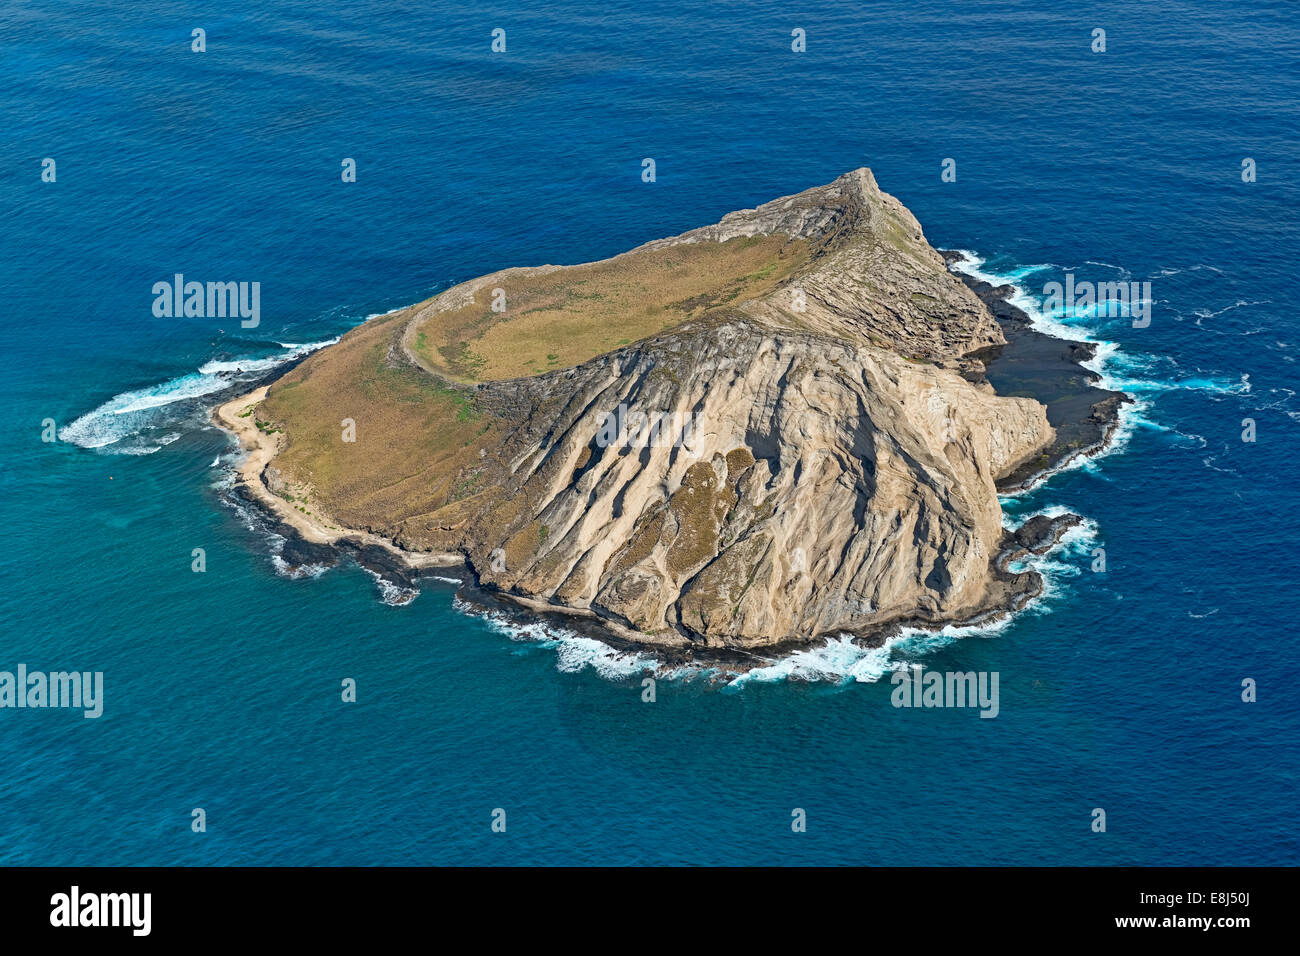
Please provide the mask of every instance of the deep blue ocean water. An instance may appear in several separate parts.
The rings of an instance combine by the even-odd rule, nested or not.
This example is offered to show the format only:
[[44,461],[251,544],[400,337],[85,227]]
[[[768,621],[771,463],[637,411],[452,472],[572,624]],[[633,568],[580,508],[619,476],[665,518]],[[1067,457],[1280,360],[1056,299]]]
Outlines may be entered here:
[[[64,710],[0,710],[0,864],[535,863],[1240,864],[1300,862],[1296,826],[1298,686],[1295,467],[1300,435],[1294,284],[1300,228],[1300,12],[1294,2],[1125,4],[908,2],[499,4],[254,2],[123,4],[11,0],[0,11],[1,435],[0,668],[103,670],[106,700],[99,720]],[[222,500],[232,458],[228,437],[203,423],[214,373],[332,338],[363,319],[501,266],[591,261],[864,166],[917,215],[935,246],[973,250],[984,273],[1018,282],[1030,308],[1049,279],[1151,281],[1151,326],[1084,313],[1038,317],[1101,342],[1099,370],[1138,398],[1113,452],[1006,503],[1009,521],[1046,506],[1077,510],[1090,524],[1044,562],[1049,595],[1004,626],[912,638],[873,654],[835,643],[731,684],[695,674],[660,681],[655,704],[642,703],[638,664],[576,639],[516,631],[453,608],[454,587],[431,582],[412,604],[391,607],[357,567],[294,581],[276,572],[266,538]],[[893,708],[887,669],[893,661],[1000,673],[1000,714]],[[153,316],[151,286],[174,275],[262,283],[262,324]],[[358,703],[340,702],[341,678],[357,679]],[[492,28],[507,29],[507,53],[489,52]],[[207,29],[207,53],[190,52],[192,28]],[[357,183],[340,182],[342,158],[358,161]],[[1107,52],[1090,52],[1092,28],[1107,30]],[[1241,702],[1242,679],[1258,681],[1258,702]],[[641,182],[642,158],[656,159],[657,182]],[[807,52],[790,51],[793,28],[807,30]],[[207,833],[190,831],[194,807],[207,811]],[[41,442],[46,417],[69,440]],[[807,811],[807,833],[791,832],[794,807]],[[1107,833],[1091,832],[1094,807],[1106,809]],[[940,181],[943,159],[957,160],[957,182]],[[496,807],[507,810],[507,833],[489,829]],[[1090,570],[1094,547],[1106,548],[1107,571]],[[41,182],[43,158],[56,159],[57,181]],[[207,572],[190,571],[195,547],[206,549]],[[1258,181],[1242,182],[1244,157],[1257,161]],[[1243,418],[1256,421],[1257,441],[1242,442]]]

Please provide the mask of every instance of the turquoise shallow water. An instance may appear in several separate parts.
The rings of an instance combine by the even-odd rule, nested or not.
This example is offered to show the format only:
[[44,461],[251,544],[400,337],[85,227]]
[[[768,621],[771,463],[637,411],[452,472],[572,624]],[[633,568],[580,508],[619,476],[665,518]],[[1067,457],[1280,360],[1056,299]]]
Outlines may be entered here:
[[[0,15],[0,120],[8,133],[0,180],[5,495],[1,496],[0,666],[104,671],[105,714],[0,709],[0,863],[1295,863],[1296,563],[1297,339],[1289,292],[1297,245],[1298,28],[1289,3],[1258,3],[1247,20],[1211,2],[1097,5],[1085,20],[1068,4],[812,3],[795,16],[783,4],[494,6],[479,16],[448,5],[351,4],[324,15],[296,2],[236,3],[120,15],[110,4],[11,3]],[[294,581],[275,572],[270,541],[223,500],[231,446],[203,417],[217,373],[332,338],[364,318],[503,265],[591,260],[821,182],[862,164],[916,213],[934,245],[977,252],[981,270],[1036,292],[1054,278],[1151,281],[1151,327],[1090,315],[1040,316],[1046,326],[1103,342],[1101,371],[1140,399],[1114,452],[1005,504],[1010,520],[1049,506],[1087,515],[1087,529],[1044,563],[1049,596],[1001,627],[909,640],[881,655],[834,643],[730,684],[691,674],[660,681],[656,703],[642,703],[638,663],[553,632],[513,630],[456,609],[453,586],[430,581],[412,604],[394,608],[356,567]],[[261,327],[153,317],[151,284],[175,274],[262,282]],[[999,671],[1001,712],[894,709],[884,672],[900,659],[936,669]],[[40,442],[47,416],[78,441]],[[491,57],[489,32],[507,28],[508,54]],[[192,27],[208,29],[208,53],[188,52]],[[339,182],[341,157],[358,158],[358,182]],[[808,30],[808,53],[789,53],[792,27]],[[341,678],[357,679],[358,703],[340,703]],[[1087,51],[1096,25],[1108,29],[1108,52]],[[1258,680],[1259,702],[1239,701],[1242,678]],[[1241,183],[1242,157],[1257,159],[1259,182]],[[942,158],[958,159],[957,183],[939,181]],[[1108,833],[1089,831],[1093,807],[1107,809]],[[657,158],[658,182],[639,181],[644,156]],[[207,833],[190,832],[191,808],[207,810]],[[39,182],[45,156],[57,159],[57,183]],[[1106,574],[1088,570],[1095,546],[1107,550]],[[807,833],[790,832],[793,807],[807,810]],[[507,833],[489,830],[495,807],[507,809]],[[206,549],[207,572],[190,572],[193,548]],[[1258,441],[1240,441],[1244,417],[1257,421]]]

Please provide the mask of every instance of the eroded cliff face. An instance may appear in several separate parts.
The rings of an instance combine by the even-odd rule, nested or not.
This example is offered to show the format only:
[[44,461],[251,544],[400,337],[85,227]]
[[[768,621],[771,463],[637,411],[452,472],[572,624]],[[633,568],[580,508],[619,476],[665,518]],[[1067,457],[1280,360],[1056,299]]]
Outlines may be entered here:
[[[388,490],[412,475],[374,476],[376,497],[344,502],[316,499],[316,506],[346,524],[386,535],[408,550],[460,553],[484,586],[566,608],[589,610],[644,643],[749,649],[841,631],[866,633],[894,622],[963,620],[1012,602],[1026,581],[997,573],[993,564],[1003,534],[995,483],[1052,441],[1044,407],[1032,399],[1002,397],[961,377],[965,354],[1003,340],[988,309],[948,271],[909,213],[863,169],[807,192],[726,216],[720,223],[642,248],[776,233],[810,242],[813,253],[805,269],[759,299],[731,304],[646,340],[548,375],[470,385],[465,392],[490,424],[490,440],[467,444],[463,455],[430,479],[448,490],[401,505]],[[489,277],[449,290],[382,333],[388,364],[430,375],[408,346],[420,324],[492,286]],[[294,414],[273,388],[267,406],[289,435],[281,465],[290,486],[313,489],[311,469],[293,458]],[[657,435],[637,426],[639,415],[661,422]]]
[[[569,400],[545,413],[546,435],[524,426],[502,445],[505,495],[495,507],[466,521],[464,545],[481,582],[597,612],[658,640],[700,639],[725,645],[750,646],[841,630],[863,630],[897,619],[949,620],[966,617],[1006,597],[989,572],[1002,532],[994,481],[1050,439],[1043,407],[1028,399],[1003,398],[978,390],[950,371],[913,363],[881,350],[848,346],[807,334],[769,331],[741,319],[704,329],[683,329],[629,355],[592,362],[569,378]],[[691,427],[653,441],[643,434],[602,448],[598,441],[606,415],[620,408],[665,411]]]
[[[723,241],[735,237],[778,233],[812,241],[817,251],[810,265],[784,289],[741,307],[782,325],[791,325],[846,339],[854,345],[878,345],[905,355],[932,360],[952,358],[1005,341],[996,321],[978,298],[948,271],[944,258],[927,243],[918,222],[897,199],[881,191],[869,169],[861,168],[845,174],[828,185],[769,202],[755,209],[730,213],[717,224],[647,244],[650,248],[685,242]],[[796,296],[804,307],[795,311]]]

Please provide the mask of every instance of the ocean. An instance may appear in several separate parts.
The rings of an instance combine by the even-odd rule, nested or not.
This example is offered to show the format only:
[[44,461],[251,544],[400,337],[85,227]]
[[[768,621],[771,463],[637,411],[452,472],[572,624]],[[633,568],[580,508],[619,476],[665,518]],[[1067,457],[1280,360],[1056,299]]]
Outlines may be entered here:
[[[1300,341],[1289,295],[1300,239],[1300,21],[1291,0],[1253,3],[1249,16],[1214,0],[1151,3],[913,2],[499,4],[257,2],[121,4],[11,0],[0,11],[0,271],[4,293],[0,518],[0,669],[102,671],[103,716],[58,709],[0,709],[0,863],[45,865],[250,864],[1300,864],[1294,819],[1300,677],[1296,465],[1300,441]],[[427,581],[414,602],[392,605],[369,573],[350,565],[293,579],[277,571],[273,541],[227,497],[235,448],[207,419],[219,390],[338,336],[359,322],[499,267],[596,260],[865,166],[917,216],[935,247],[969,250],[979,275],[1018,286],[1017,300],[1043,329],[1098,343],[1097,372],[1134,397],[1112,448],[1003,503],[1008,526],[1039,510],[1072,510],[1088,520],[1038,565],[1047,592],[1020,614],[993,625],[911,634],[877,651],[835,639],[739,677],[697,670],[660,675],[653,704],[642,701],[642,673],[655,662],[564,631],[470,613],[447,582]],[[929,670],[998,672],[1000,712],[893,707],[891,669],[915,662]],[[261,322],[154,316],[152,286],[174,276],[261,283]],[[1077,280],[1151,282],[1150,326],[1087,309],[1045,307],[1044,284]],[[493,28],[506,30],[506,52],[491,52]],[[642,182],[642,159],[655,159],[656,182]],[[343,679],[356,681],[356,703],[341,701]],[[191,51],[193,29],[206,30],[206,52]]]

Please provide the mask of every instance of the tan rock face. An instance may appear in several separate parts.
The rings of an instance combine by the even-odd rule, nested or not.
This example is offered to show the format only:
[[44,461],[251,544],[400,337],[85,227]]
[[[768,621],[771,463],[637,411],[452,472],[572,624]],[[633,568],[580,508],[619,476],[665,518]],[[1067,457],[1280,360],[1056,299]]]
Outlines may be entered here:
[[[485,583],[597,611],[657,640],[703,639],[708,644],[749,647],[840,630],[863,630],[898,619],[943,620],[969,616],[999,599],[990,579],[990,563],[1002,533],[994,480],[1047,443],[1051,434],[1042,405],[1028,399],[999,397],[973,387],[953,371],[913,363],[880,349],[852,347],[802,332],[773,332],[745,319],[710,328],[682,330],[637,350],[626,363],[613,357],[591,363],[570,384],[581,400],[569,402],[545,445],[521,435],[506,496],[530,503],[505,527],[486,514],[467,536],[471,561]],[[692,422],[682,445],[629,438],[625,445],[598,446],[603,420],[621,407]],[[493,571],[489,553],[500,546],[507,556],[505,569]]]
[[[819,250],[811,265],[782,290],[742,307],[778,323],[896,349],[906,355],[929,359],[953,357],[1004,341],[1000,328],[978,298],[949,273],[942,258],[925,240],[919,223],[897,199],[880,191],[870,170],[862,168],[841,176],[833,183],[725,216],[718,224],[646,245],[656,247],[683,242],[724,241],[735,237],[776,233],[814,240]],[[792,306],[801,290],[804,309],[797,312]]]
[[[1008,585],[991,572],[1002,531],[994,481],[1047,446],[1053,436],[1043,406],[1031,399],[1000,397],[958,375],[961,355],[1003,339],[986,307],[950,274],[906,208],[881,192],[866,169],[846,174],[832,184],[726,216],[721,222],[648,247],[777,233],[809,241],[815,250],[806,268],[760,299],[732,304],[662,334],[557,373],[478,385],[471,394],[494,422],[495,443],[466,465],[478,494],[428,513],[391,512],[381,531],[411,549],[460,551],[483,584],[567,607],[589,609],[657,644],[752,648],[844,630],[862,632],[899,620],[954,621],[1006,602]],[[388,361],[413,365],[410,325],[394,330]],[[638,429],[638,414],[664,419],[656,436]],[[437,315],[438,301],[417,316]]]

